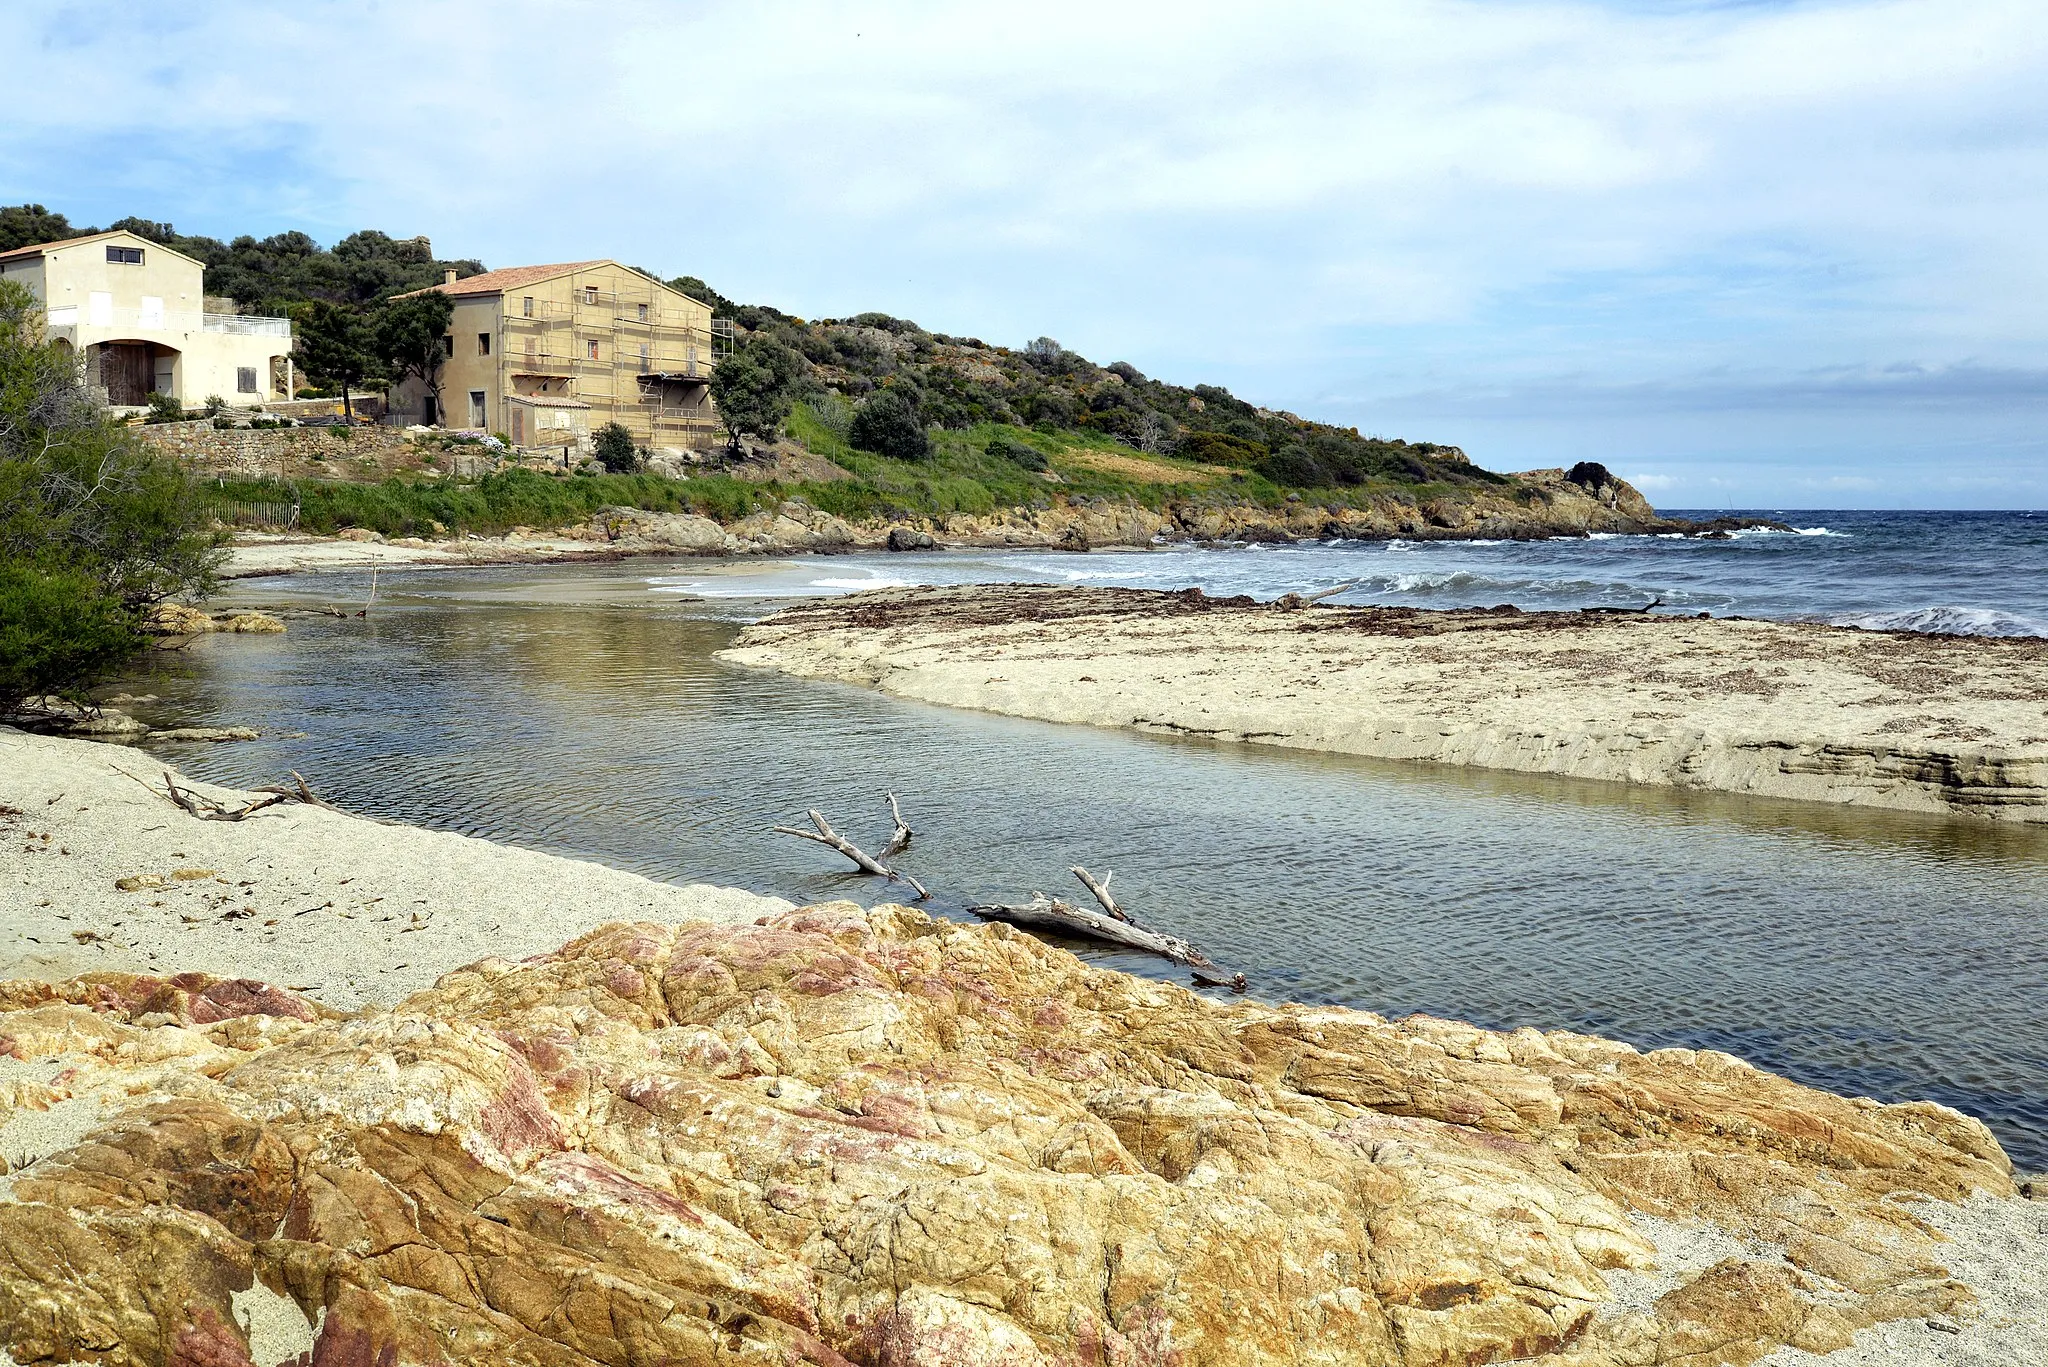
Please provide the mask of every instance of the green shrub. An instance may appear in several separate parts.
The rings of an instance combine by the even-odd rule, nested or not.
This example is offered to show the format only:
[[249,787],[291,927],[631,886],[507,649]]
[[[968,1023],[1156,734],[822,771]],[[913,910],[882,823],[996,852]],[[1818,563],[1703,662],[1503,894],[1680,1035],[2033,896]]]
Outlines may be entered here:
[[634,440],[629,430],[613,420],[601,426],[593,435],[594,452],[596,459],[607,472],[614,474],[629,474],[639,469],[640,461]]
[[39,304],[20,284],[0,281],[0,716],[17,712],[25,698],[53,694],[74,696],[141,647],[138,622],[146,607],[171,595],[209,591],[218,562],[217,538],[206,530],[206,503],[174,463],[156,456],[129,431],[109,421],[86,393],[72,357],[41,336]]
[[854,414],[847,439],[854,448],[902,460],[921,460],[930,454],[930,442],[916,407],[903,395],[892,389],[885,389],[869,397]]
[[1214,464],[1249,468],[1255,466],[1269,455],[1269,448],[1262,443],[1215,431],[1190,431],[1181,438],[1176,453],[1186,459]]
[[209,417],[219,417],[227,407],[226,402],[222,396],[216,394],[207,396],[203,404],[203,413]]
[[180,402],[171,394],[158,391],[148,395],[148,412],[145,418],[147,424],[175,423],[185,421],[187,416]]
[[1010,461],[1028,470],[1043,471],[1049,469],[1049,462],[1042,452],[1024,442],[998,434],[987,441],[986,450],[989,455]]

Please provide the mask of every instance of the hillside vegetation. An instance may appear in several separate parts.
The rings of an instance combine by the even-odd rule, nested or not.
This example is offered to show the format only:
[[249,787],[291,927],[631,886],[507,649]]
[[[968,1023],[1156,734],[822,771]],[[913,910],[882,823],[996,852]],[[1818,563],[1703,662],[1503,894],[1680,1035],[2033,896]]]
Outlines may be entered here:
[[[390,533],[424,533],[435,524],[478,531],[554,521],[608,502],[739,515],[793,495],[843,517],[943,517],[1106,497],[1157,506],[1194,501],[1271,506],[1303,496],[1331,506],[1360,506],[1376,498],[1468,502],[1488,494],[1521,499],[1521,482],[1474,465],[1457,446],[1386,438],[1257,406],[1216,385],[1183,386],[1148,377],[1128,361],[1098,364],[1043,336],[1016,349],[937,332],[880,312],[809,321],[773,307],[735,303],[694,276],[668,281],[734,323],[738,351],[723,361],[713,387],[738,453],[742,436],[800,445],[851,477],[830,479],[697,476],[688,494],[621,476],[589,477],[545,495],[546,476],[466,484],[425,479],[302,491],[306,526],[362,524]],[[376,310],[393,295],[433,282],[450,266],[465,276],[485,268],[479,260],[438,260],[425,242],[366,229],[325,249],[301,232],[220,240],[179,234],[167,223],[125,218],[116,224],[204,260],[209,293],[230,294],[246,308],[291,309],[311,334],[311,310]],[[0,247],[88,232],[36,204],[0,208]],[[217,491],[227,497],[274,498],[282,491],[255,483]],[[315,380],[348,380],[323,373],[318,346],[300,358]]]

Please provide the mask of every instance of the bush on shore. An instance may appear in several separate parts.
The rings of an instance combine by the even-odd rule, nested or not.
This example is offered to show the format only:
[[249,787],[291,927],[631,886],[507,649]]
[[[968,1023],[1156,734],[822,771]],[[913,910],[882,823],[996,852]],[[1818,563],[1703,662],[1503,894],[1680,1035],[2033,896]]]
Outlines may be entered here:
[[219,538],[209,530],[207,502],[174,463],[151,452],[92,402],[74,356],[42,337],[37,299],[18,283],[0,282],[0,715],[18,715],[26,699],[48,695],[76,697],[143,647],[139,624],[147,607],[166,598],[210,592],[219,562]]

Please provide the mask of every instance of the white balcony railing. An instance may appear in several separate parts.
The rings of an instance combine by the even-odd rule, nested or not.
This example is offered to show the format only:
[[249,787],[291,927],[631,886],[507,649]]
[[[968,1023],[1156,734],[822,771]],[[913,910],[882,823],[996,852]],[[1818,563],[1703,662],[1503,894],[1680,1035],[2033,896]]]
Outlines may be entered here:
[[203,331],[229,334],[274,337],[288,339],[293,335],[289,318],[205,313],[203,317]]

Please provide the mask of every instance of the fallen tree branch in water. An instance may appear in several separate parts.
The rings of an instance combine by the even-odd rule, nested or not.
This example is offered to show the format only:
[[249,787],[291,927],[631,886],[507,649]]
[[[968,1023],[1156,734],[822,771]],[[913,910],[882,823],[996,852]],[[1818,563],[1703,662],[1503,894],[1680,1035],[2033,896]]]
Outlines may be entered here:
[[1119,921],[1136,924],[1134,920],[1115,900],[1108,890],[1108,884],[1113,877],[1113,870],[1098,881],[1082,866],[1072,866],[1070,870],[1097,900],[1108,914]]
[[1198,982],[1229,987],[1236,991],[1246,991],[1247,983],[1243,974],[1220,968],[1201,950],[1182,938],[1148,930],[1136,925],[1035,891],[1030,904],[985,904],[970,906],[967,910],[985,920],[1001,921],[1028,929],[1050,930],[1102,941],[1154,954],[1193,969]]
[[851,860],[861,871],[893,881],[897,876],[892,870],[864,852],[836,832],[819,812],[814,809],[806,812],[817,830],[811,831],[778,825],[772,828],[772,832],[813,841],[833,849]]
[[886,795],[887,803],[896,827],[882,853],[882,858],[886,859],[908,848],[913,837],[914,833],[902,816],[895,793],[891,792]]

